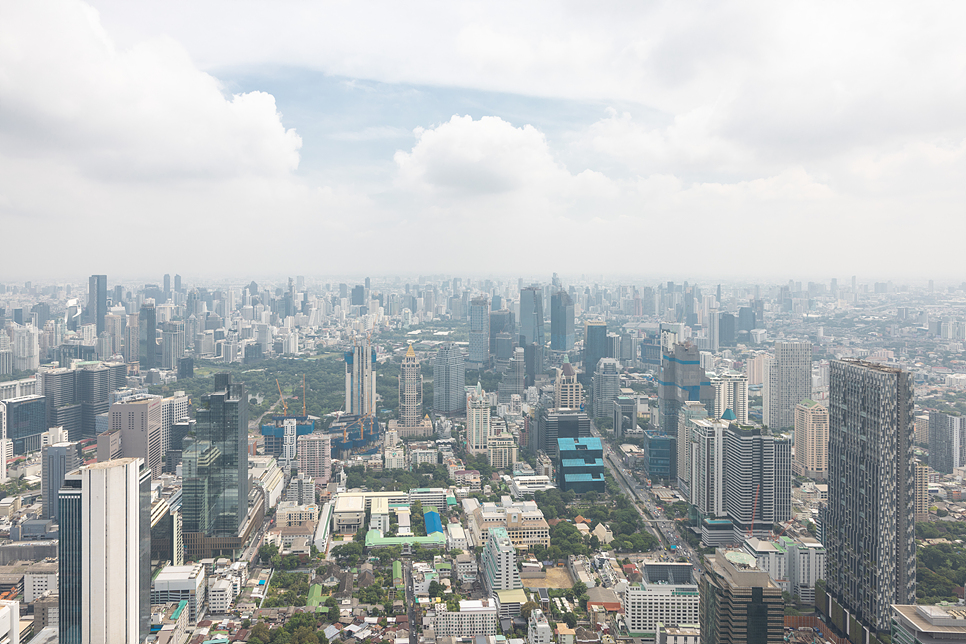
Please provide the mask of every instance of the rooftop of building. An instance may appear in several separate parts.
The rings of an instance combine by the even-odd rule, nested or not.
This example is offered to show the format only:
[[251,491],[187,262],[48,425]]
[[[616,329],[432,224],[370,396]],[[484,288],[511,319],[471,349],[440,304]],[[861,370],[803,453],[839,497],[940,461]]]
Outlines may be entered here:
[[906,626],[911,626],[921,632],[950,635],[966,635],[966,608],[950,605],[892,605],[893,610],[901,616]]
[[601,438],[593,437],[581,437],[579,438],[558,438],[558,451],[591,450],[603,450]]

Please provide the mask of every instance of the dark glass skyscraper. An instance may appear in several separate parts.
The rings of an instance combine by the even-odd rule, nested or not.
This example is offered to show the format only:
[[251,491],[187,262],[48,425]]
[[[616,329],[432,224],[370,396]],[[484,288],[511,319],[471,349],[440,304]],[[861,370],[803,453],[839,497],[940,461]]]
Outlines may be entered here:
[[104,323],[104,319],[107,312],[107,294],[106,275],[91,275],[89,279],[88,310],[88,318],[90,322],[96,324],[98,337],[105,330]]
[[568,351],[573,349],[575,340],[574,321],[574,302],[565,291],[561,290],[551,294],[551,328],[550,349],[556,351]]
[[466,407],[465,378],[465,367],[463,358],[460,348],[451,342],[440,345],[437,351],[434,368],[433,405],[435,411],[441,413],[451,413],[463,411]]
[[546,343],[545,336],[543,301],[542,290],[536,286],[521,288],[520,295],[520,345],[525,346],[535,342],[542,347]]
[[846,359],[831,362],[829,394],[828,504],[824,513],[824,541],[827,549],[826,594],[816,596],[816,606],[854,640],[870,641],[864,633],[855,633],[843,616],[843,609],[872,634],[890,631],[891,604],[912,604],[916,602],[915,483],[913,401],[913,383],[909,373],[882,364]]
[[584,366],[584,372],[589,376],[593,374],[596,370],[597,365],[600,359],[608,356],[608,351],[607,328],[606,323],[602,321],[588,321],[585,326],[584,349],[584,354],[583,358]]
[[676,434],[678,430],[678,417],[680,409],[686,401],[697,401],[704,405],[706,409],[713,409],[715,393],[710,380],[700,362],[700,352],[695,344],[675,344],[670,348],[665,345],[662,351],[662,357],[658,381],[659,426],[668,434]]
[[183,468],[183,523],[185,532],[196,532],[211,536],[235,537],[246,520],[248,505],[248,400],[242,383],[231,383],[231,374],[216,374],[215,379],[215,392],[203,397],[201,407],[196,413],[196,436],[194,440],[184,439]]

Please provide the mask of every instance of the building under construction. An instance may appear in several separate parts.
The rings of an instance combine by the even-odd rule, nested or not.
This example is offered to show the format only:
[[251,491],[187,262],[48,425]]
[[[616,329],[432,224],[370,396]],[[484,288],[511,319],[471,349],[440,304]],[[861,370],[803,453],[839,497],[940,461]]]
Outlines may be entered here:
[[380,423],[371,416],[342,415],[329,426],[327,432],[331,439],[331,453],[333,458],[345,459],[352,454],[359,454],[374,453],[379,449],[381,434]]
[[293,445],[297,442],[297,437],[309,434],[315,431],[317,417],[312,416],[273,415],[269,424],[262,424],[261,433],[264,438],[264,453],[278,458],[283,456],[285,444],[285,430],[286,420],[295,422],[295,434]]

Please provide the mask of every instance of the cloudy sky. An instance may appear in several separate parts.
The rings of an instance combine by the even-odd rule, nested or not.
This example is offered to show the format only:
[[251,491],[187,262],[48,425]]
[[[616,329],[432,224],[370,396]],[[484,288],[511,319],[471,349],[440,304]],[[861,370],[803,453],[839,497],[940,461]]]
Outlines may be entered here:
[[858,274],[873,279],[966,279],[966,38],[966,2],[831,2],[689,3],[391,2],[1,0],[0,21],[0,279],[83,275],[96,272],[137,277],[179,272],[187,277],[428,273],[550,276],[550,272],[700,278],[824,279]]

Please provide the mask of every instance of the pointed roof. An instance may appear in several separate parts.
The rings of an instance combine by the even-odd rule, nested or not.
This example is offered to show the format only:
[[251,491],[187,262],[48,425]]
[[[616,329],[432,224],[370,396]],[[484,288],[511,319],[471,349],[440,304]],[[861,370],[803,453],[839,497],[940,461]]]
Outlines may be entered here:
[[722,415],[722,420],[733,421],[737,419],[735,413],[729,408],[727,408]]
[[408,349],[406,353],[406,357],[415,357],[415,353],[412,345],[410,342]]

